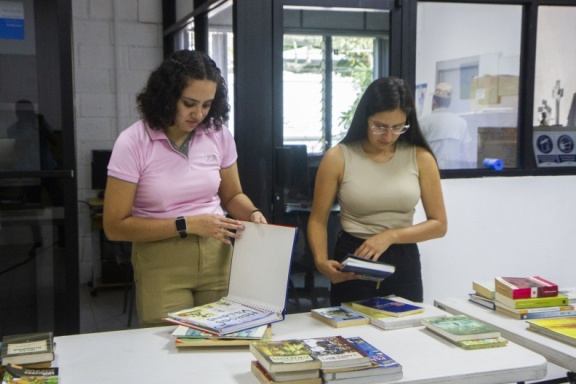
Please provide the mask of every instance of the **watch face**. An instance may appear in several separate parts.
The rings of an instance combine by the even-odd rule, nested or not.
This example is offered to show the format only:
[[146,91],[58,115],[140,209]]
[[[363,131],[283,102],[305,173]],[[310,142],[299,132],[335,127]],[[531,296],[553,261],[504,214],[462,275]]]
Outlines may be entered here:
[[176,227],[178,231],[186,231],[186,222],[184,218],[182,217],[178,217],[176,220]]

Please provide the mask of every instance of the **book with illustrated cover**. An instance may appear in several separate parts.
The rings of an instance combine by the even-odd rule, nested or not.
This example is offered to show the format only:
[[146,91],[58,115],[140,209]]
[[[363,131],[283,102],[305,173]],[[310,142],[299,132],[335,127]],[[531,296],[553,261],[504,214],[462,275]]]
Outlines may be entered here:
[[291,227],[268,224],[257,224],[243,221],[245,228],[240,238],[235,240],[231,268],[228,295],[215,302],[168,313],[164,321],[187,326],[220,336],[284,320],[285,315],[285,305],[289,276],[290,265],[297,231],[297,227]]
[[573,346],[576,346],[576,316],[570,316],[572,317],[553,318],[541,319],[527,320],[529,330],[540,333],[556,340],[564,342]]
[[261,364],[257,361],[251,361],[251,371],[261,384],[272,384],[276,383],[289,384],[323,384],[319,374],[319,370],[305,371],[280,372],[275,374],[278,378],[275,380],[272,376],[274,373],[267,372]]
[[392,275],[395,271],[395,266],[381,262],[363,258],[349,254],[348,254],[345,260],[343,260],[341,264],[342,265],[341,272],[353,272],[361,276],[362,279],[379,282]]
[[416,305],[423,307],[425,311],[408,316],[398,317],[385,315],[371,310],[367,308],[355,308],[352,306],[352,302],[343,302],[341,305],[351,310],[362,314],[370,318],[370,324],[385,330],[389,330],[400,329],[410,327],[417,327],[421,326],[421,320],[425,318],[437,317],[447,315],[447,312],[430,304],[424,303],[417,303],[398,296],[389,296],[386,298],[393,298],[394,300]]
[[489,280],[476,280],[472,282],[472,288],[476,294],[485,298],[494,300],[495,294],[495,282],[494,278]]
[[368,299],[351,302],[353,308],[367,309],[374,312],[389,316],[400,317],[424,312],[424,308],[421,306],[385,297],[376,297]]
[[218,346],[249,346],[252,340],[271,340],[271,325],[264,325],[257,327],[225,335],[221,337],[195,329],[183,326],[178,326],[176,330],[172,333],[176,347],[195,347]]
[[28,383],[33,384],[58,384],[58,374],[59,368],[55,367],[51,368],[26,368],[21,366],[9,364],[5,368],[4,376],[2,379],[2,384],[24,384]]
[[325,336],[327,337],[307,338],[302,341],[306,344],[313,354],[321,363],[321,370],[325,369],[349,367],[367,367],[371,365],[369,355],[341,336]]
[[[347,337],[346,339],[360,349],[367,353],[370,358],[371,365],[365,368],[351,369],[322,370],[322,377],[325,381],[376,376],[380,377],[381,381],[397,380],[402,378],[402,366],[396,361],[385,354],[377,348],[373,346],[360,337]],[[389,375],[394,375],[392,380]]]
[[342,306],[335,306],[337,307],[332,307],[313,309],[311,311],[311,316],[332,326],[337,328],[358,325],[369,324],[370,320],[368,317]]
[[501,337],[500,332],[492,326],[464,315],[458,315],[454,316],[445,316],[437,318],[426,319],[422,320],[422,324],[428,329],[451,341],[459,342],[459,341],[480,339],[495,338]]
[[50,362],[54,360],[54,344],[52,332],[37,332],[28,334],[8,335],[4,336],[2,340],[1,359],[3,365],[14,364],[20,365],[25,364],[30,364],[46,362]]
[[540,297],[521,299],[512,299],[500,294],[499,292],[496,292],[495,297],[495,301],[503,304],[510,308],[523,309],[544,307],[561,306],[565,306],[569,305],[568,299],[565,295],[561,294],[551,297]]
[[542,297],[550,297],[558,295],[558,285],[539,276],[532,276],[528,277],[495,277],[495,292],[511,299],[520,299]]
[[268,341],[252,341],[250,345],[250,351],[264,368],[268,373],[299,371],[321,369],[321,362],[315,355],[304,341],[300,339],[288,339],[290,340]]

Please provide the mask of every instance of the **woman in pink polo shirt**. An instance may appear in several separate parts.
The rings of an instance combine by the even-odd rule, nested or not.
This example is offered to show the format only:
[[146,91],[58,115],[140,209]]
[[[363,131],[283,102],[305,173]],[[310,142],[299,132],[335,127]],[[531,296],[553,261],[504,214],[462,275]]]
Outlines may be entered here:
[[106,236],[113,241],[132,241],[132,261],[135,273],[137,310],[141,326],[163,325],[162,319],[167,313],[215,301],[226,295],[232,250],[230,238],[238,238],[243,226],[239,220],[266,223],[266,219],[242,191],[236,162],[237,154],[233,137],[224,124],[228,118],[230,109],[225,81],[213,60],[203,52],[184,50],[174,53],[152,72],[144,89],[137,97],[137,106],[142,119],[123,131],[116,140],[108,167],[108,175],[104,206],[103,224]]

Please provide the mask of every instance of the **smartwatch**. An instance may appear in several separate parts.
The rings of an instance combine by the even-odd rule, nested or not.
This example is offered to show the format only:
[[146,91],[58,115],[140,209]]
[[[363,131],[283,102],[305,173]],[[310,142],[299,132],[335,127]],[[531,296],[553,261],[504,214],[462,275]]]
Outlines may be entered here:
[[179,233],[181,238],[183,238],[187,237],[186,229],[187,229],[186,221],[184,217],[180,216],[175,220],[176,228]]

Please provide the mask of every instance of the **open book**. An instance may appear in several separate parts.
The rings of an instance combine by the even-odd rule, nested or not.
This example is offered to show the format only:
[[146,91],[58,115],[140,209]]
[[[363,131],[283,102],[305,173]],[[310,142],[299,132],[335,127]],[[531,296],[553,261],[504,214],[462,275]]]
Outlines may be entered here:
[[285,304],[290,266],[297,228],[266,224],[257,224],[245,222],[245,228],[240,238],[235,240],[231,269],[228,295],[215,302],[170,313],[164,320],[173,323],[183,325],[216,335],[223,335],[283,320],[285,315]]

